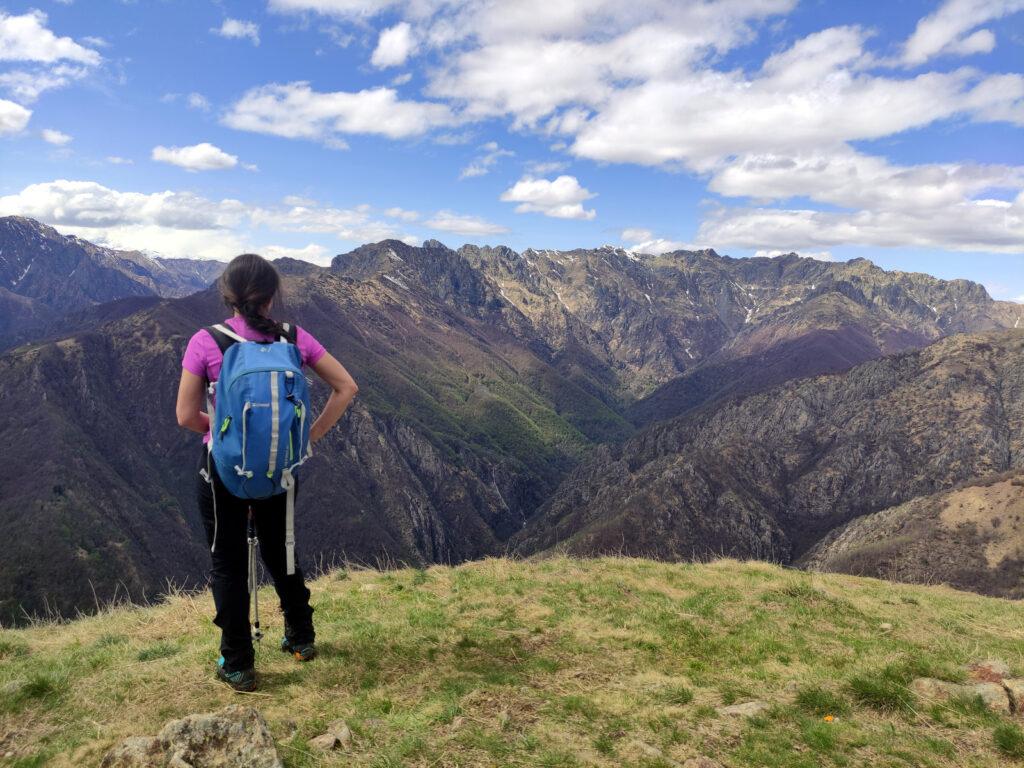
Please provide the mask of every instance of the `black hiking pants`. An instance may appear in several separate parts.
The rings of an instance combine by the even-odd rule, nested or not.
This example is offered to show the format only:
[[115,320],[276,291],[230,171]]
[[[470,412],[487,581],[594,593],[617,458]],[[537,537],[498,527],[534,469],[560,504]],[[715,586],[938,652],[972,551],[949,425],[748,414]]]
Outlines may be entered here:
[[[314,641],[310,592],[305,585],[302,571],[297,565],[294,574],[287,576],[285,538],[286,524],[285,511],[286,497],[284,493],[262,500],[251,500],[235,497],[224,488],[211,459],[210,473],[214,483],[213,489],[200,474],[197,478],[197,497],[208,545],[213,546],[212,556],[211,584],[216,611],[214,622],[222,631],[220,649],[227,672],[250,669],[255,665],[250,623],[250,595],[248,591],[248,551],[247,532],[249,507],[253,510],[259,544],[258,549],[266,569],[272,578],[284,616],[287,639],[295,645]],[[204,445],[199,470],[207,468],[207,450]]]

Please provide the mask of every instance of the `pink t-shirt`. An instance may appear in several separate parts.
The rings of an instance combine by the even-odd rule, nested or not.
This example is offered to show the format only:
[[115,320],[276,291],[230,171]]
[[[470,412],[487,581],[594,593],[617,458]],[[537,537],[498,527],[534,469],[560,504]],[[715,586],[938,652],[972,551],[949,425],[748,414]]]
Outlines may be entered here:
[[[195,375],[212,382],[218,379],[223,360],[223,356],[216,342],[207,330],[201,329],[190,338],[182,360],[182,367]],[[300,327],[296,327],[296,340],[303,366],[314,366],[326,352],[325,348],[310,334]],[[256,341],[272,341],[273,337],[256,331],[249,326],[242,317],[231,317],[223,323],[240,336],[246,339]],[[204,442],[208,442],[210,438],[209,431],[204,437]]]

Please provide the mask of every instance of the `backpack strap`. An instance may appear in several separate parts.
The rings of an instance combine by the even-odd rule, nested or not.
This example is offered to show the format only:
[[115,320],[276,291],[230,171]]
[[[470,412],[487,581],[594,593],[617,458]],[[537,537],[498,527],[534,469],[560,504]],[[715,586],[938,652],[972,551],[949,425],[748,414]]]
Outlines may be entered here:
[[205,329],[216,342],[222,354],[232,345],[237,342],[245,342],[245,339],[223,324],[215,324]]
[[[238,342],[247,341],[222,323],[206,327],[205,329],[218,345],[223,356],[229,347]],[[216,390],[216,382],[206,381],[206,394],[207,412],[212,422],[214,414],[213,398]],[[212,439],[207,445],[208,449],[212,449]]]
[[282,323],[281,325],[283,332],[281,340],[297,346],[297,326],[287,323]]

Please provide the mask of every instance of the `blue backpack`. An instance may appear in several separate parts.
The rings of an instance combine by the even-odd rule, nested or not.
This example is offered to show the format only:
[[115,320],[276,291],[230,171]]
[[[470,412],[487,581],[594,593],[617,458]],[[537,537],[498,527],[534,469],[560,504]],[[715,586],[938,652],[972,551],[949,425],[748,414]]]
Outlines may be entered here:
[[[263,499],[286,492],[286,542],[287,574],[294,574],[294,514],[295,470],[312,455],[309,439],[309,394],[293,325],[281,324],[285,335],[275,342],[257,342],[244,339],[222,323],[206,328],[224,354],[219,381],[208,384],[208,411],[211,415],[211,436],[208,459],[212,458],[221,482],[233,496],[244,499]],[[215,407],[210,409],[210,400],[215,394]],[[208,465],[206,477],[212,483]]]

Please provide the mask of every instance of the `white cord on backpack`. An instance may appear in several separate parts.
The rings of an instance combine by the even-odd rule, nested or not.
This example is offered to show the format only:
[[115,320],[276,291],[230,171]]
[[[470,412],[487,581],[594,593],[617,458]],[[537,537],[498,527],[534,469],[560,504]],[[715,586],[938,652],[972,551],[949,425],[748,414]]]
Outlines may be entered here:
[[218,521],[216,503],[216,490],[212,474],[210,462],[210,448],[208,443],[207,448],[207,468],[200,470],[200,475],[210,486],[213,510],[214,526],[213,536],[211,546],[211,553],[215,552],[216,543],[218,528]]
[[258,590],[257,567],[255,552],[259,542],[255,526],[254,513],[250,505],[248,515],[248,529],[247,533],[248,549],[248,584],[249,592],[253,595],[254,609],[253,639],[258,642],[262,639],[263,635],[260,625],[258,601]]

